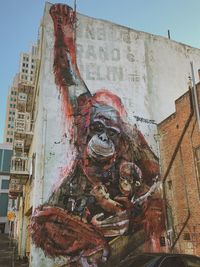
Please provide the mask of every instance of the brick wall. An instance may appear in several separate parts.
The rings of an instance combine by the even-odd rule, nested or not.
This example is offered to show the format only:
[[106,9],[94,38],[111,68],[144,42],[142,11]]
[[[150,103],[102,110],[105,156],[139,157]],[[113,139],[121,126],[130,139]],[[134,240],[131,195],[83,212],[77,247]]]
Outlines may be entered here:
[[[178,147],[176,155],[165,181],[165,190],[168,209],[168,214],[173,215],[169,218],[168,229],[173,228],[176,237],[182,229],[182,232],[175,246],[175,251],[200,255],[200,173],[198,174],[195,155],[195,151],[200,145],[200,132],[195,114],[190,117],[191,108],[190,107],[190,95],[189,91],[175,101],[176,111],[170,116],[160,123],[158,127],[160,138],[161,174],[163,179],[181,135],[187,122],[189,123],[181,142]],[[197,88],[200,104],[200,84],[198,84]]]

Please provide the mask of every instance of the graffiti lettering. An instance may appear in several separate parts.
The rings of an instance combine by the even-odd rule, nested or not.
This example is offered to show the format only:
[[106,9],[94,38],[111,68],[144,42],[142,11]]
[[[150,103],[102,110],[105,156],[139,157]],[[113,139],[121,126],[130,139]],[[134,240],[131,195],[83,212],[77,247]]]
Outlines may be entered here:
[[97,56],[96,55],[94,46],[90,45],[88,45],[88,49],[86,50],[86,54],[85,54],[87,59],[94,60],[96,60]]
[[128,74],[128,80],[131,82],[139,82],[140,80],[140,76],[136,73],[132,74]]
[[109,58],[107,50],[102,47],[99,47],[99,58],[102,62],[110,60],[109,59]]
[[149,124],[156,124],[155,120],[151,120],[140,117],[136,116],[133,117],[135,117],[137,121],[143,122]]
[[111,53],[113,53],[111,55],[111,59],[114,61],[119,61],[120,59],[120,50],[116,48],[114,48]]
[[97,40],[106,40],[106,33],[104,27],[102,26],[101,28],[97,28]]
[[125,43],[131,43],[131,41],[130,32],[128,31],[121,31],[122,39]]
[[123,69],[122,67],[112,66],[107,66],[97,65],[93,63],[90,63],[85,65],[81,64],[79,66],[80,71],[84,77],[85,74],[85,78],[88,80],[96,80],[118,81],[123,81],[124,79],[124,74]]
[[88,45],[83,48],[83,45],[79,44],[77,44],[77,51],[78,57],[81,61],[84,58],[91,60],[98,60],[103,62],[108,61],[120,61],[121,57],[121,54],[119,49],[117,48],[113,48],[110,50],[108,50],[101,46],[97,48],[96,47],[92,45]]
[[127,55],[127,60],[131,62],[134,62],[135,61],[135,57],[133,53],[131,52],[131,48],[129,47],[127,47],[128,52]]
[[116,26],[112,26],[108,29],[106,28],[105,30],[104,24],[98,25],[99,26],[92,24],[94,23],[90,22],[88,23],[83,25],[83,24],[78,23],[77,30],[77,37],[80,38],[85,38],[89,40],[93,40],[104,41],[110,40],[114,42],[119,41],[129,44],[131,43],[131,34],[129,30],[121,29],[114,27]]

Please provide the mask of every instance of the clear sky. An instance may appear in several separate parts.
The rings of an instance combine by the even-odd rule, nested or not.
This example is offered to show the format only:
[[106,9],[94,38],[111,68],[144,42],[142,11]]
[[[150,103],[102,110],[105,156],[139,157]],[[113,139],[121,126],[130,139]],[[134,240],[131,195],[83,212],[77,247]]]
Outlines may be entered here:
[[[93,17],[108,20],[138,30],[167,37],[168,28],[170,31],[171,39],[195,47],[200,48],[200,0],[122,0],[77,0],[77,11],[83,14]],[[3,132],[5,120],[6,100],[8,90],[12,83],[14,76],[18,71],[19,67],[19,58],[20,52],[24,52],[29,51],[31,45],[36,41],[39,24],[42,16],[45,3],[45,0],[1,0],[0,31],[1,40],[0,45],[0,142],[3,142]],[[66,0],[61,2],[73,6],[74,0]],[[48,1],[54,3],[59,1]]]

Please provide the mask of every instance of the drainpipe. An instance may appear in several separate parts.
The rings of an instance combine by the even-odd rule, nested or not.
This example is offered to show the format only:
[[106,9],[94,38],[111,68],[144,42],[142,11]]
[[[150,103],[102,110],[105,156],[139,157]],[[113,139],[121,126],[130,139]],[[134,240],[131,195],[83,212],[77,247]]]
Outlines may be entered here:
[[199,132],[200,130],[200,113],[198,104],[198,100],[196,87],[194,74],[193,63],[194,62],[190,62],[191,66],[192,79],[193,85],[193,89],[192,87],[193,91],[192,91],[194,110],[195,108],[195,113],[199,128]]
[[190,113],[188,118],[183,129],[173,153],[171,159],[163,177],[163,197],[165,205],[165,210],[167,221],[167,230],[169,226],[167,214],[167,206],[166,189],[166,181],[173,164],[179,149],[182,142],[184,136],[188,128],[194,113],[193,111],[192,100],[192,96],[191,89],[189,89],[190,103]]
[[184,180],[184,191],[186,196],[187,210],[187,217],[178,235],[174,241],[171,247],[171,251],[173,251],[174,248],[181,235],[187,224],[190,218],[191,214],[191,213],[189,205],[188,192],[186,186],[186,179],[184,171],[183,159],[182,154],[182,150],[180,145],[180,158],[182,173]]

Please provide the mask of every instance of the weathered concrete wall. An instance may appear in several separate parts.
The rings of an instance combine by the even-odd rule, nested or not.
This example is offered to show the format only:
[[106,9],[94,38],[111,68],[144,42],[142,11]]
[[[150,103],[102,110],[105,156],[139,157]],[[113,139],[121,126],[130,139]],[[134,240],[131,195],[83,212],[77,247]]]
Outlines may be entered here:
[[105,21],[95,19],[80,15],[78,18],[77,29],[77,44],[78,60],[82,76],[87,83],[89,88],[95,92],[99,88],[106,87],[118,93],[127,109],[129,114],[130,120],[134,120],[134,115],[160,122],[174,111],[174,99],[178,98],[183,92],[187,91],[188,85],[188,76],[191,76],[190,61],[193,61],[196,74],[200,64],[200,50],[165,38],[147,33],[137,31]]
[[[158,122],[172,112],[174,108],[173,103],[174,99],[187,89],[188,76],[190,72],[190,60],[194,61],[194,66],[198,68],[200,64],[200,50],[191,48],[174,42],[167,39],[136,31],[108,22],[98,20],[79,15],[78,18],[77,41],[78,64],[80,69],[81,74],[89,89],[93,93],[102,88],[106,88],[111,92],[119,96],[123,103],[128,115],[128,122],[132,124],[136,124],[156,153],[158,152],[154,137],[156,127],[153,120]],[[54,187],[58,188],[61,182],[60,177],[66,177],[76,156],[76,151],[73,143],[70,142],[70,130],[72,127],[71,122],[66,120],[62,105],[60,93],[55,83],[55,79],[53,71],[54,51],[54,36],[53,23],[49,13],[50,4],[46,4],[43,21],[43,33],[41,37],[42,45],[42,54],[40,72],[38,84],[39,91],[38,100],[38,107],[32,151],[36,153],[36,170],[32,197],[33,209],[48,200]],[[36,267],[55,266],[53,261],[47,258],[41,250],[36,248],[32,244],[31,255],[31,266]]]

